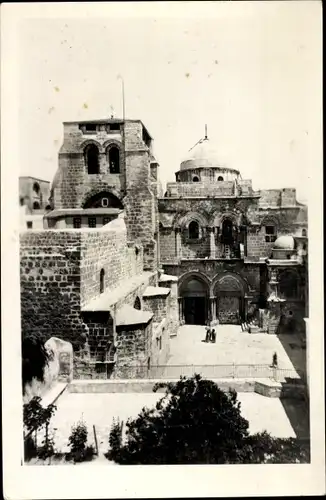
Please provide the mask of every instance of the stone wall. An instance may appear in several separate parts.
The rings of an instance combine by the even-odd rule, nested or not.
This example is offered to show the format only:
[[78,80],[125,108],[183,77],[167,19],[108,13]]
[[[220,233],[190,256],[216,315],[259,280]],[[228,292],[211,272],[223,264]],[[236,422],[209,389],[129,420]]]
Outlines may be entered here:
[[121,219],[119,224],[114,221],[106,226],[101,231],[89,231],[82,233],[81,240],[81,306],[100,294],[100,273],[103,268],[105,273],[104,277],[105,289],[115,289],[125,280],[142,273],[143,263],[143,254],[141,246],[130,243],[127,244],[125,226]]
[[[77,352],[84,346],[86,338],[90,341],[91,350],[95,351],[95,343],[112,341],[112,328],[108,326],[107,318],[101,319],[97,317],[90,320],[81,314],[81,307],[92,299],[100,295],[100,270],[105,269],[105,286],[113,290],[130,278],[142,274],[142,248],[126,242],[125,227],[115,225],[111,229],[96,231],[56,230],[25,232],[20,237],[22,325],[23,335],[39,334],[44,341],[54,336],[70,341]],[[148,285],[148,278],[131,292],[125,302],[132,304],[137,295],[141,294]]]
[[147,326],[139,326],[136,330],[134,326],[117,328],[117,347],[118,355],[112,378],[128,378],[131,376],[142,378],[142,375],[146,372],[151,351],[152,328],[154,328],[151,321]]
[[80,234],[68,232],[43,231],[23,232],[20,237],[21,308],[22,332],[24,336],[36,334],[46,341],[51,337],[55,336],[71,342],[76,350],[84,344],[86,336],[86,328],[80,316],[80,269],[81,241]]

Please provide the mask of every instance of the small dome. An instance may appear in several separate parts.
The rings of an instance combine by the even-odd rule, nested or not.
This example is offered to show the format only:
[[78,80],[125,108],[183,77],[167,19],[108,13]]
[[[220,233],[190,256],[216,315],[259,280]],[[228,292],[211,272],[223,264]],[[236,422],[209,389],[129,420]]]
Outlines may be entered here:
[[184,170],[200,168],[218,168],[239,174],[237,170],[231,168],[227,168],[215,149],[210,142],[206,137],[197,144],[189,151],[187,155],[182,161],[180,166],[180,170]]
[[286,250],[294,250],[295,248],[295,241],[292,235],[286,235],[285,236],[281,236],[277,238],[274,244],[273,249]]

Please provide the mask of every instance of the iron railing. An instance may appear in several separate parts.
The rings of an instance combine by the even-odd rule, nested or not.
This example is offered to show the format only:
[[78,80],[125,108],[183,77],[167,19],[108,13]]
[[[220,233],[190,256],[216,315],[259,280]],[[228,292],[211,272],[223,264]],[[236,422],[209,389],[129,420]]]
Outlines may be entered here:
[[101,366],[98,364],[95,371],[93,366],[84,367],[82,373],[75,372],[76,378],[91,378],[140,379],[146,379],[173,380],[178,379],[182,376],[190,377],[195,374],[199,374],[203,377],[209,379],[255,379],[266,378],[285,383],[291,383],[306,384],[306,376],[304,372],[300,370],[278,368],[265,364],[250,364],[242,365],[236,364],[214,365],[153,365],[150,367],[141,365],[115,366],[111,374],[107,373],[107,369],[105,365]]

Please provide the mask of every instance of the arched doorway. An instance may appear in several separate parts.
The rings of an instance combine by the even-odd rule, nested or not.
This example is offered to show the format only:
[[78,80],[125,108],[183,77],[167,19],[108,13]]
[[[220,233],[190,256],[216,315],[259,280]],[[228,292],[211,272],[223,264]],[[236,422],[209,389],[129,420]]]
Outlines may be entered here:
[[244,321],[245,311],[245,305],[244,298],[245,294],[244,285],[240,277],[234,274],[226,274],[217,280],[215,287],[216,305],[216,314],[220,324],[239,324]]
[[181,310],[180,315],[186,324],[201,325],[205,325],[208,315],[208,286],[203,280],[196,276],[192,276],[180,286],[179,293]]

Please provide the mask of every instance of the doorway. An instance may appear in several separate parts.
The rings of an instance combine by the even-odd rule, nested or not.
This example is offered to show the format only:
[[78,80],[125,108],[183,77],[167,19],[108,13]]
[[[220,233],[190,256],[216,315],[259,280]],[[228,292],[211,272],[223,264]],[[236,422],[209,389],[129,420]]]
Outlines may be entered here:
[[207,314],[207,302],[205,297],[184,297],[184,315],[186,324],[195,325],[205,325]]
[[181,286],[179,290],[179,295],[181,298],[181,311],[180,318],[185,324],[194,325],[205,325],[208,317],[208,286],[203,280],[196,276],[188,278]]

